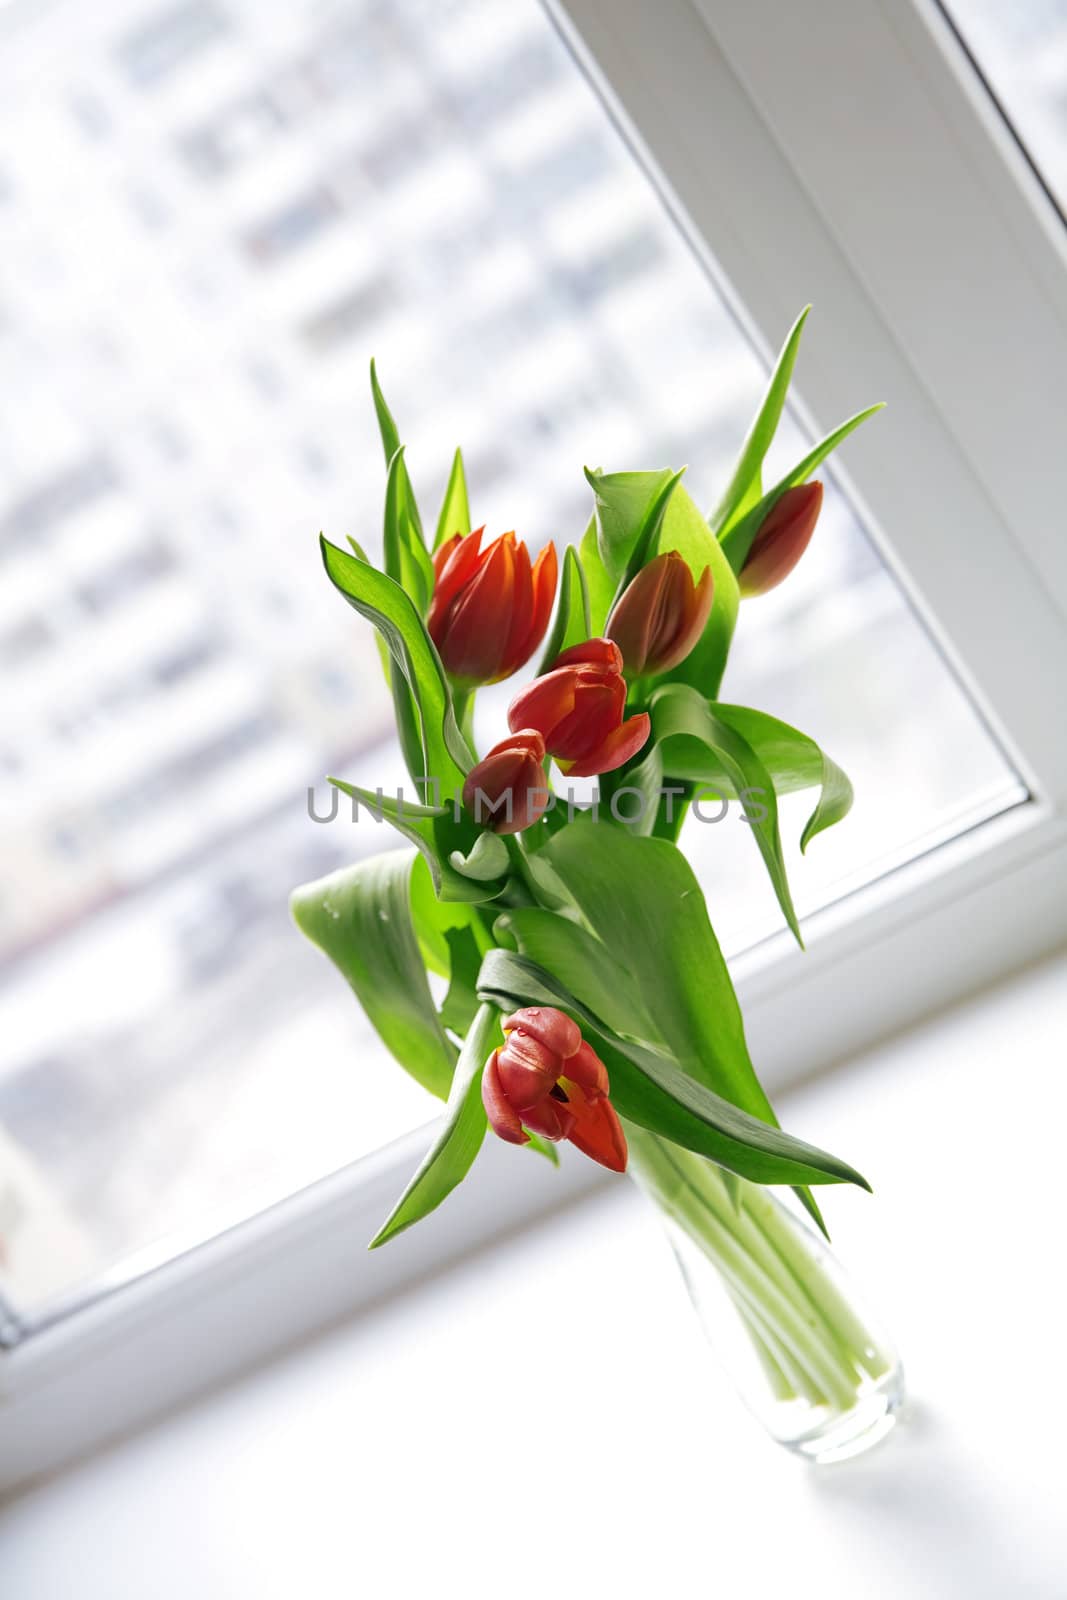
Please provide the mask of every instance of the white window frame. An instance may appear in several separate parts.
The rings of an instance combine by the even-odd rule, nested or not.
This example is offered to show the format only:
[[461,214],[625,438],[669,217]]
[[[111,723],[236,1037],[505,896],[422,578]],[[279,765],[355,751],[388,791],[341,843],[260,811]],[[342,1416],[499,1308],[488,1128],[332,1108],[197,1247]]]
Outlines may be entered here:
[[[816,302],[818,333],[807,340],[799,373],[801,406],[813,426],[831,424],[868,393],[890,402],[884,418],[846,443],[842,475],[880,549],[1026,782],[1032,799],[804,920],[809,954],[798,960],[784,939],[771,940],[734,964],[755,1056],[768,1083],[779,1090],[1067,940],[1067,742],[1056,720],[1067,676],[1067,467],[1063,387],[1067,366],[1067,231],[942,14],[926,0],[548,0],[551,16],[595,81],[698,252],[710,252],[758,346],[770,353],[804,299]],[[458,1255],[554,1206],[570,1204],[598,1175],[573,1160],[560,1173],[489,1142],[470,1180],[432,1218],[372,1256],[363,1247],[426,1146],[423,1130],[192,1248],[132,1262],[85,1305],[0,1352],[0,1492],[50,1469],[365,1305],[423,1279]]]

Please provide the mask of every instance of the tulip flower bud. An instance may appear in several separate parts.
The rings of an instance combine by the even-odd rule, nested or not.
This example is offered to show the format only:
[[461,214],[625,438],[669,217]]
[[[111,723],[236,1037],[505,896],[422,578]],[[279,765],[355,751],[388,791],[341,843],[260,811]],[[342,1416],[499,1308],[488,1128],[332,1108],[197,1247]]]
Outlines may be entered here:
[[605,633],[621,650],[626,673],[632,677],[659,674],[681,663],[699,641],[710,613],[713,597],[713,577],[708,566],[695,584],[687,561],[676,550],[661,554],[639,571],[624,591],[608,618]]
[[427,617],[427,629],[451,678],[463,688],[499,681],[511,675],[527,661],[543,637],[551,613],[557,578],[556,553],[551,542],[540,552],[532,567],[527,547],[509,531],[482,550],[481,539],[484,528],[467,535],[456,534],[439,548],[434,558],[435,586]]
[[482,1098],[490,1124],[501,1139],[516,1144],[529,1143],[529,1130],[555,1142],[567,1139],[592,1159],[616,1172],[625,1171],[628,1156],[626,1140],[610,1099],[607,1069],[570,1018],[556,1008],[528,1007],[504,1019],[505,1045],[492,1053],[482,1077]]
[[821,509],[823,490],[821,482],[815,481],[793,487],[785,491],[767,515],[756,534],[738,577],[742,598],[765,594],[782,582],[796,566],[810,541]]
[[651,725],[645,712],[625,719],[626,686],[622,674],[623,657],[617,643],[600,637],[569,648],[558,657],[552,670],[527,686],[513,699],[507,715],[511,729],[534,728],[542,734],[546,748],[567,775],[587,776],[605,773],[621,766],[647,742]]
[[468,773],[462,791],[463,803],[479,823],[499,834],[517,833],[538,821],[548,807],[550,794],[544,766],[545,746],[540,733],[532,729],[523,729],[497,744]]

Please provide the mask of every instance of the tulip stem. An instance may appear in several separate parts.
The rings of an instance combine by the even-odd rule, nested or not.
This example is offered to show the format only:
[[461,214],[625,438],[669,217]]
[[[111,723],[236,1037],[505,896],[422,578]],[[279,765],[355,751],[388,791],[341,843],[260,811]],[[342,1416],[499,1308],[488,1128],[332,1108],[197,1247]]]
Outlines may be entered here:
[[538,905],[538,891],[525,852],[517,835],[501,835],[507,849],[512,869],[512,885],[521,895],[521,899],[514,903]]
[[[671,1224],[711,1263],[744,1328],[774,1398],[845,1411],[858,1402],[863,1384],[884,1374],[893,1360],[848,1302],[828,1263],[824,1246],[769,1192],[742,1179],[729,1180],[711,1163],[641,1128],[627,1125],[631,1173],[657,1203]],[[698,1305],[702,1297],[683,1253],[679,1256]]]
[[476,690],[465,689],[452,685],[452,701],[455,718],[460,730],[470,747],[472,754],[476,755],[473,736],[473,711]]
[[680,834],[696,786],[687,780],[682,794],[675,792],[668,799],[666,795],[660,799],[653,829],[653,837],[666,839],[676,844]]

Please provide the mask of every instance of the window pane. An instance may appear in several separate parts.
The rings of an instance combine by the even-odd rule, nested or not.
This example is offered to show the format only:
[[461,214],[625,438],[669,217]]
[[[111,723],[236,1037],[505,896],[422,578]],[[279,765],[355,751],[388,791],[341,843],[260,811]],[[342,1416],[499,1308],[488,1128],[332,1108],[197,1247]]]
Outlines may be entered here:
[[948,0],[946,10],[976,63],[1031,156],[1061,212],[1067,215],[1067,0],[961,0]]
[[[384,472],[365,385],[368,355],[376,353],[425,507],[441,492],[454,444],[464,444],[477,520],[542,540],[578,538],[589,512],[582,462],[614,468],[689,462],[692,492],[712,504],[761,388],[765,370],[533,0],[400,0],[295,8],[274,0],[164,6],[103,0],[10,9],[0,61],[0,224],[6,268],[0,354],[11,388],[0,419],[0,649],[6,691],[0,745],[0,1040],[0,1219],[7,1293],[29,1311],[141,1250],[178,1247],[415,1127],[437,1107],[383,1056],[351,995],[287,920],[290,886],[392,842],[371,824],[312,821],[305,792],[330,770],[389,788],[401,775],[373,640],[321,576],[316,531],[377,545]],[[814,906],[1022,797],[1020,786],[832,483],[816,545],[787,587],[746,609],[727,694],[810,729],[853,775],[860,799],[847,827],[818,840],[794,879],[800,907]],[[752,842],[733,821],[688,830],[730,950],[780,926]],[[485,739],[511,691],[503,685],[478,708]],[[778,455],[799,454],[803,438],[791,426]],[[789,835],[798,836],[803,804],[786,809]],[[858,366],[855,406],[870,399]]]

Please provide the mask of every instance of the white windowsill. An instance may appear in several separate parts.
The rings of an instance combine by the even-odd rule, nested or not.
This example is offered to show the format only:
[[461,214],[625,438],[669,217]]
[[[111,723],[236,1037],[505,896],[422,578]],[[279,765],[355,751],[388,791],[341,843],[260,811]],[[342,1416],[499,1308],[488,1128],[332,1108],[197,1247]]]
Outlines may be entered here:
[[1062,1389],[1059,1377],[1062,1127],[1066,1124],[1067,956],[1060,956],[860,1058],[851,1068],[786,1097],[787,1125],[844,1153],[873,1179],[876,1197],[836,1190],[825,1205],[839,1252],[871,1290],[902,1347],[914,1401],[905,1423],[867,1459],[814,1470],[771,1445],[725,1386],[701,1337],[651,1210],[622,1184],[481,1253],[12,1502],[0,1515],[0,1562],[10,1600],[110,1600],[150,1593],[154,1600],[396,1595],[434,1592],[436,1573],[452,1572],[466,1596],[686,1593],[894,1596],[1051,1596],[1067,1593],[1067,1559],[1058,1536]]

